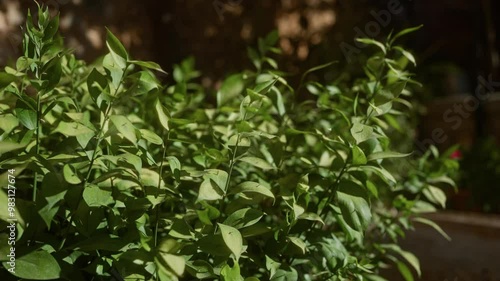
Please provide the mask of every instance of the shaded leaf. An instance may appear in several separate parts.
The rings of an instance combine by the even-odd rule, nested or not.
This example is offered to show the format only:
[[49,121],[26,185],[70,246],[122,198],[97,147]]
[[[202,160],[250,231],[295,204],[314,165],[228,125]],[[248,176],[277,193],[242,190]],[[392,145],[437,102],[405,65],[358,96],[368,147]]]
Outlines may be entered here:
[[128,54],[125,48],[116,36],[108,29],[107,30],[107,36],[106,43],[108,48],[111,52],[116,54],[122,58],[126,60],[128,59]]
[[225,79],[222,85],[217,94],[217,105],[220,107],[239,96],[243,91],[245,87],[244,79],[242,74],[234,74]]
[[83,194],[83,198],[89,207],[97,207],[106,206],[112,204],[114,201],[111,191],[104,190],[99,187],[95,185],[88,185],[84,190]]
[[451,238],[439,225],[432,221],[424,218],[418,217],[414,217],[413,220],[430,226],[433,228],[445,238],[450,241],[451,241]]
[[367,158],[368,161],[379,160],[377,159],[396,158],[401,158],[406,157],[411,155],[413,153],[409,153],[405,154],[396,152],[387,151],[383,151],[381,152],[377,152],[370,154]]
[[243,242],[241,234],[236,228],[222,224],[219,223],[218,225],[220,229],[223,239],[226,245],[236,258],[236,260],[238,260],[243,250]]
[[[50,280],[60,278],[61,269],[58,263],[54,257],[45,250],[36,250],[16,259],[15,266],[15,272],[13,275],[20,278],[32,280]],[[6,261],[2,264],[6,268],[10,268]]]
[[373,137],[373,128],[369,126],[359,123],[354,123],[350,131],[356,142],[358,144],[367,140]]
[[367,195],[364,189],[360,186],[351,181],[344,180],[339,184],[339,188],[337,192],[337,197],[339,206],[341,210],[343,217],[349,225],[356,230],[361,231],[365,230],[370,222],[372,217],[370,207],[368,201]]
[[248,163],[256,167],[266,170],[274,169],[274,167],[266,161],[260,158],[251,156],[246,156],[248,157],[243,157],[239,159],[240,161]]
[[233,189],[230,190],[230,194],[245,193],[256,193],[275,199],[274,195],[271,190],[264,186],[258,183],[249,181],[247,181],[240,184]]
[[237,229],[238,229],[256,224],[263,216],[263,212],[257,209],[248,208],[244,208],[236,211],[230,214],[223,223],[226,225],[233,227]]
[[124,116],[120,115],[112,115],[114,116],[110,116],[110,119],[120,133],[133,144],[137,146],[137,138],[134,125]]

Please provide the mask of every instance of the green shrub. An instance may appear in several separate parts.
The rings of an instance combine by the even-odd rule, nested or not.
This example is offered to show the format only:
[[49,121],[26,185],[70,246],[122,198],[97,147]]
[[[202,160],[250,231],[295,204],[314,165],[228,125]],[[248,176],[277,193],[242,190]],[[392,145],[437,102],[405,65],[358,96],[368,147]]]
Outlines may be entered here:
[[[256,69],[227,76],[215,97],[196,83],[199,75],[191,58],[173,67],[173,85],[163,86],[156,75],[163,72],[156,63],[132,60],[120,41],[108,31],[107,40],[108,54],[90,66],[76,59],[57,36],[58,18],[50,18],[47,10],[39,10],[37,23],[28,15],[23,44],[23,55],[17,61],[15,68],[7,67],[0,75],[0,161],[2,185],[15,177],[17,230],[15,273],[8,273],[8,233],[1,233],[0,251],[3,264],[2,275],[28,280],[195,280],[385,280],[379,274],[380,269],[390,263],[397,265],[406,280],[413,280],[413,271],[420,275],[419,263],[415,256],[396,245],[415,220],[440,228],[418,215],[435,209],[432,204],[444,206],[446,198],[438,185],[454,183],[446,176],[447,170],[456,168],[456,162],[431,150],[418,159],[409,159],[408,155],[391,151],[391,136],[396,135],[411,105],[406,99],[411,94],[406,85],[414,83],[405,67],[415,63],[412,55],[394,43],[398,37],[414,29],[404,30],[384,43],[360,38],[363,43],[372,45],[377,51],[365,64],[366,77],[323,83],[308,81],[309,74],[331,67],[331,63],[309,70],[297,88],[290,86],[272,58],[278,37],[275,32],[260,41],[257,49],[249,48],[249,55]],[[297,102],[298,91],[311,93],[315,99]],[[2,227],[9,224],[9,214],[4,206],[0,212]],[[406,173],[392,174],[391,167],[404,165]],[[9,202],[7,191],[1,190],[2,207]]]

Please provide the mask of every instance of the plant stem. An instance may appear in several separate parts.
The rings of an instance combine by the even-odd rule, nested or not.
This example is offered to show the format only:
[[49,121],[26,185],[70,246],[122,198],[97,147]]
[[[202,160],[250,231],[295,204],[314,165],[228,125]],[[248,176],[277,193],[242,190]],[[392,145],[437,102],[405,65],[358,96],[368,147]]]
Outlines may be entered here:
[[[156,198],[157,196],[158,198],[162,179],[163,167],[163,162],[165,158],[166,152],[166,144],[164,144],[162,158],[160,164],[159,171],[159,175]],[[155,248],[158,244],[158,233],[159,219],[161,203],[156,206],[156,219],[154,233],[154,242]],[[170,132],[170,130],[167,135],[167,141],[168,143]]]
[[[320,218],[325,215],[326,210],[328,210],[328,206],[333,199],[335,195],[335,191],[342,177],[347,169],[348,161],[347,161],[352,153],[350,152],[346,159],[346,160],[340,172],[335,181],[331,187],[328,191],[329,194],[325,204],[322,209],[319,215]],[[299,236],[303,234],[305,235],[305,240],[307,240],[307,238],[311,231],[316,228],[316,226],[318,222],[316,220],[305,232],[301,232]],[[295,259],[295,257],[293,257],[289,259],[288,263],[290,266]],[[321,201],[319,201],[317,206],[318,208]]]
[[[88,169],[85,177],[82,183],[82,189],[81,194],[78,198],[78,201],[76,206],[77,210],[80,204],[83,198],[83,194],[87,184],[89,180],[92,169],[94,163],[97,158],[97,152],[100,146],[102,140],[104,139],[102,135],[107,122],[109,118],[114,100],[112,100],[108,104],[103,117],[102,123],[96,136],[97,139],[95,148],[92,154]],[[67,239],[68,234],[72,224],[74,221],[74,213],[70,214],[70,218],[68,227],[65,235],[60,245],[59,250],[63,248],[65,243]],[[127,70],[128,66],[127,64],[121,77],[118,85],[115,90],[113,97],[117,97],[118,91],[121,86]]]
[[[335,192],[340,181],[342,177],[347,169],[347,160],[346,158],[346,163],[345,161],[344,165],[331,188],[329,189],[329,193],[330,193],[324,207],[322,209],[319,215],[320,217],[324,215],[326,210],[328,209],[327,207],[331,202],[333,199],[335,195]],[[312,228],[315,226],[316,222],[314,223]],[[347,158],[351,155],[351,153],[350,152]]]
[[[35,151],[36,155],[38,155],[40,151],[40,134],[41,130],[40,126],[41,112],[41,98],[42,92],[39,92],[37,96],[37,104],[36,131],[36,138]],[[38,181],[37,182],[38,175],[37,171],[34,172],[33,193],[33,202],[36,202],[37,197]]]
[[[382,75],[385,68],[385,63],[386,55],[384,55],[382,59],[382,62],[380,67],[379,72],[377,76],[377,79],[375,83],[373,93],[370,97],[368,101],[368,106],[370,106],[370,104],[374,99],[376,96],[378,92],[378,88],[380,84],[382,79]],[[365,121],[367,121],[370,119],[373,112],[373,110],[368,117],[367,115],[367,117]]]

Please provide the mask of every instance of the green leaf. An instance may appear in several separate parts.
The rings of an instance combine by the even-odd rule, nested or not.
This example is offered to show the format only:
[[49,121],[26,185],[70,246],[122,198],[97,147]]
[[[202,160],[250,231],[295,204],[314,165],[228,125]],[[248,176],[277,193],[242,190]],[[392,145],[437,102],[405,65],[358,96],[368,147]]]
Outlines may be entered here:
[[[51,280],[60,278],[61,270],[60,266],[56,260],[51,254],[44,250],[37,250],[27,254],[16,259],[15,266],[15,273],[12,274],[20,278],[30,280]],[[4,268],[10,268],[7,262],[3,262]]]
[[225,192],[226,185],[228,178],[228,173],[222,170],[213,169],[209,169],[205,171],[203,176],[204,180],[201,185],[198,196],[198,200],[207,200],[209,201],[221,199],[223,195],[226,191]]
[[165,158],[167,160],[170,167],[170,169],[177,181],[180,181],[180,174],[182,167],[180,162],[177,157],[171,156],[169,156]]
[[55,88],[59,82],[61,78],[62,72],[62,61],[60,56],[59,55],[55,57],[52,60],[44,66],[44,70],[42,76],[42,80],[48,81],[47,82],[45,86],[45,90],[51,90]]
[[369,126],[368,126],[358,122],[354,123],[350,131],[352,136],[353,136],[356,141],[356,145],[357,144],[361,143],[373,137],[373,128]]
[[344,180],[340,182],[339,187],[337,194],[338,203],[342,213],[342,215],[346,222],[354,229],[358,231],[362,231],[366,229],[371,221],[372,214],[370,208],[367,195],[364,189],[360,186],[351,181]]
[[141,61],[131,60],[130,63],[143,67],[157,71],[162,73],[167,74],[161,67],[160,65],[154,62],[146,61]]
[[304,80],[308,74],[313,73],[313,72],[327,68],[336,63],[337,63],[337,61],[333,61],[331,62],[330,62],[314,67],[310,69],[305,72],[304,73],[301,78],[300,85],[302,85]]
[[129,90],[134,96],[138,96],[150,93],[151,91],[156,90],[160,88],[159,82],[158,81],[151,71],[141,71],[128,76],[128,79],[134,80],[134,84]]
[[149,130],[145,129],[140,129],[141,137],[146,140],[154,144],[161,145],[163,144],[163,142],[162,138],[155,133]]
[[385,244],[387,245],[382,245],[383,248],[389,249],[397,253],[403,257],[416,271],[419,277],[420,276],[421,276],[420,264],[418,258],[413,254],[407,251],[402,250],[398,245],[392,244]]
[[277,110],[280,115],[280,116],[284,116],[286,112],[285,104],[283,98],[283,97],[280,91],[273,91],[271,92],[275,94],[272,97],[273,103]]
[[79,184],[83,181],[79,178],[78,173],[74,167],[72,165],[66,164],[63,168],[63,175],[65,180],[69,183],[74,185]]
[[439,225],[432,221],[421,217],[416,217],[412,219],[414,220],[414,221],[422,223],[430,226],[436,230],[439,233],[446,239],[451,242],[451,238]]
[[414,27],[405,29],[396,34],[390,41],[390,45],[392,45],[395,41],[398,38],[407,34],[418,30],[424,26],[422,25],[421,25]]
[[290,267],[289,270],[282,269],[278,269],[274,275],[270,280],[271,281],[295,281],[299,280],[297,271],[292,267]]
[[86,126],[80,123],[74,122],[68,122],[61,121],[58,125],[54,131],[54,132],[58,132],[68,137],[72,137],[76,136],[85,135],[88,139],[88,137],[92,138],[93,135],[94,137],[94,131]]
[[148,186],[158,188],[156,187],[165,188],[165,183],[158,173],[156,171],[143,168],[140,171],[140,181],[143,186]]
[[250,47],[247,47],[247,55],[250,59],[256,68],[260,70],[261,68],[261,60],[260,56],[256,50]]
[[101,94],[102,93],[106,94],[104,89],[107,89],[108,83],[106,76],[105,76],[98,71],[98,70],[94,68],[92,70],[87,78],[87,84],[88,90],[92,99],[96,104],[101,105],[98,103],[98,99]]
[[396,152],[387,151],[383,151],[381,152],[377,152],[370,154],[367,158],[368,161],[372,161],[381,159],[392,158],[401,158],[406,157],[411,155],[413,153],[409,153],[405,154]]
[[217,94],[217,102],[218,108],[226,104],[230,101],[238,97],[243,91],[245,87],[244,79],[242,74],[234,74],[225,79],[219,90]]
[[122,135],[134,145],[137,145],[137,139],[135,126],[124,116],[120,115],[113,115],[109,117],[111,121]]
[[218,223],[223,239],[226,245],[236,258],[236,260],[239,260],[239,258],[243,250],[243,242],[241,234],[236,228],[222,224]]
[[[59,175],[52,172],[45,175],[43,179],[41,193],[43,199],[39,201],[46,201],[46,204],[41,202],[37,202],[37,207],[39,208],[38,213],[42,218],[46,224],[48,229],[50,230],[53,219],[60,207],[58,203],[64,200],[65,196],[67,192],[67,185],[60,181]],[[37,198],[40,199],[40,196]]]
[[435,184],[436,183],[444,183],[448,184],[453,187],[456,187],[456,183],[449,177],[444,175],[442,176],[432,178],[428,178],[427,181],[429,183]]
[[4,189],[0,188],[0,200],[1,206],[3,206],[0,210],[0,220],[4,221],[5,222],[10,223],[9,219],[17,219],[17,222],[23,226],[24,226],[24,221],[19,212],[17,206],[13,207],[14,211],[15,212],[10,212],[8,207],[8,203],[10,202],[8,198],[9,198],[8,194],[6,194]]
[[373,39],[367,38],[357,38],[356,41],[360,42],[367,45],[373,45],[377,46],[385,55],[387,52],[387,51],[384,45],[381,43]]
[[271,232],[272,229],[267,225],[264,223],[260,222],[253,225],[252,225],[248,227],[242,228],[241,231],[242,236],[246,238],[251,237],[259,236],[263,234]]
[[170,229],[169,235],[175,238],[182,239],[186,239],[188,240],[193,238],[193,234],[191,232],[190,227],[186,222],[184,219],[174,219],[172,225]]
[[17,117],[22,125],[24,125],[27,129],[32,130],[36,129],[37,123],[37,112],[29,106],[23,101],[19,99],[16,104],[15,112]]
[[263,216],[263,214],[261,210],[250,208],[243,208],[245,209],[240,209],[230,214],[223,223],[226,225],[233,227],[237,229],[238,229],[256,224]]
[[275,46],[279,39],[279,32],[277,30],[273,30],[267,34],[265,38],[265,42],[267,46]]
[[17,77],[13,75],[5,73],[6,72],[0,72],[0,90],[3,89],[9,85],[13,82],[17,80]]
[[260,158],[251,156],[246,156],[248,157],[243,157],[239,159],[240,161],[251,164],[253,166],[266,170],[274,169],[274,167],[266,161]]
[[164,264],[168,266],[168,268],[172,271],[178,276],[182,276],[184,272],[185,268],[185,261],[183,257],[167,253],[159,252],[159,256],[161,260]]
[[27,143],[21,144],[16,143],[8,141],[4,141],[0,142],[0,155],[8,152],[13,151],[26,147]]
[[229,194],[245,193],[243,194],[252,193],[257,193],[270,198],[275,198],[274,195],[271,190],[264,186],[258,183],[249,181],[247,181],[240,184],[234,188],[230,190]]
[[107,38],[106,43],[108,48],[112,53],[116,54],[122,58],[126,60],[128,60],[128,54],[125,48],[116,36],[108,29],[106,29],[107,31]]
[[388,280],[384,278],[377,275],[370,274],[365,276],[366,277],[368,281],[388,281]]
[[243,280],[243,279],[240,274],[240,269],[239,264],[235,261],[234,260],[234,264],[232,267],[228,264],[227,264],[221,269],[221,273],[220,274],[222,278],[222,281],[239,281]]
[[142,172],[142,159],[138,156],[130,153],[126,153],[118,156],[117,160],[117,164],[124,167],[133,169],[138,172]]
[[440,188],[430,185],[428,185],[425,189],[424,187],[423,193],[427,199],[433,203],[437,204],[444,208],[446,207],[446,195]]
[[342,263],[347,259],[348,253],[346,249],[340,240],[335,236],[331,238],[323,238],[323,242],[316,243],[316,247],[318,247],[323,255],[323,257],[328,257],[326,262],[329,269],[333,272],[337,270]]
[[406,87],[407,83],[407,81],[400,81],[395,83],[387,86],[388,90],[390,90],[391,95],[387,95],[386,97],[386,101],[391,100],[391,101],[399,97]]
[[415,58],[411,52],[409,52],[398,46],[392,48],[396,49],[402,53],[402,55],[408,59],[408,61],[412,62],[415,67],[417,65],[416,62]]
[[412,274],[409,268],[403,263],[398,261],[399,262],[396,262],[397,267],[399,271],[403,277],[406,281],[414,281],[413,275]]
[[254,87],[253,91],[248,91],[250,92],[258,95],[259,94],[264,94],[268,92],[277,81],[277,79],[271,76],[267,79],[268,80],[259,83]]
[[213,278],[215,277],[214,272],[212,267],[208,262],[201,260],[196,260],[191,263],[187,262],[186,264],[187,268],[187,271],[194,277],[200,279]]
[[44,40],[48,40],[51,39],[56,35],[59,28],[59,14],[55,16],[49,21],[49,23],[45,29]]
[[273,277],[277,271],[280,267],[281,263],[275,261],[266,255],[265,257],[266,259],[266,268],[270,273],[270,278],[274,278]]
[[367,163],[367,159],[362,149],[357,146],[358,145],[353,145],[352,150],[352,160],[354,165],[363,165]]
[[370,171],[374,172],[376,174],[385,182],[390,183],[388,182],[396,183],[396,180],[393,175],[386,170],[386,169],[373,166],[363,166],[358,168],[362,169],[360,170]]
[[0,129],[3,130],[5,134],[8,134],[13,130],[19,125],[19,120],[13,115],[9,113],[10,114],[0,115]]
[[343,231],[347,236],[347,240],[350,241],[355,241],[359,244],[361,244],[363,240],[363,232],[355,230],[348,224],[344,218],[344,217],[340,208],[334,205],[330,204],[329,207],[333,208],[334,214],[333,214]]
[[367,180],[366,183],[366,187],[375,198],[378,198],[378,190],[375,184],[371,181]]
[[201,202],[204,208],[203,210],[196,210],[196,214],[197,213],[200,220],[201,221],[205,224],[209,225],[213,225],[212,220],[219,218],[221,213],[217,208],[213,207],[204,201]]
[[304,220],[315,221],[319,222],[324,225],[325,224],[321,217],[318,214],[314,213],[304,213],[300,215],[299,215],[297,219],[302,220],[300,219]]
[[161,125],[167,130],[169,130],[169,121],[170,117],[169,116],[166,112],[167,112],[164,108],[158,98],[155,103],[155,108]]
[[214,181],[223,191],[225,187],[228,180],[228,173],[225,171],[217,169],[207,169],[204,174],[203,177],[205,179],[210,179]]
[[95,185],[88,185],[88,186],[84,188],[83,197],[84,200],[89,207],[97,207],[106,206],[112,204],[114,201],[111,191],[104,190],[99,187]]
[[201,183],[197,199],[197,201],[205,200],[208,201],[212,201],[222,199],[224,194],[223,189],[222,189],[218,186],[216,182],[211,179],[206,179]]
[[299,248],[302,254],[305,254],[307,250],[307,247],[305,243],[301,238],[297,237],[288,237],[288,238],[290,242],[291,243],[298,248]]

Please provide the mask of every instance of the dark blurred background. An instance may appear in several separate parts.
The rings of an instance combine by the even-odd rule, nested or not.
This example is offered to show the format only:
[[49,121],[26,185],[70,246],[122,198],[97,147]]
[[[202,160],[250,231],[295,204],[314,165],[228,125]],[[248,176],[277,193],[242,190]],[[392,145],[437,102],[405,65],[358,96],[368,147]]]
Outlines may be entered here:
[[[416,149],[424,150],[431,142],[443,150],[455,144],[460,145],[453,157],[462,158],[458,192],[449,192],[448,210],[433,217],[439,221],[455,240],[450,243],[423,228],[408,236],[407,247],[418,252],[424,269],[423,280],[500,280],[500,161],[500,94],[500,58],[500,1],[492,0],[226,0],[39,0],[61,15],[61,31],[68,44],[80,58],[90,62],[103,54],[105,26],[119,36],[134,58],[159,62],[169,73],[173,65],[192,55],[196,60],[196,66],[202,72],[201,83],[208,89],[217,88],[223,78],[229,74],[251,66],[247,56],[247,46],[256,45],[257,39],[276,29],[280,33],[279,47],[284,51],[279,60],[281,68],[298,78],[308,68],[334,60],[340,61],[338,66],[317,79],[332,80],[348,68],[349,73],[362,72],[357,59],[364,50],[355,44],[355,36],[365,36],[383,39],[392,31],[423,24],[422,30],[407,37],[404,45],[414,52],[417,60],[416,77],[424,86],[416,90],[416,96],[421,105],[419,127],[415,144]],[[20,53],[21,31],[27,9],[37,7],[32,0],[0,0],[0,65],[12,64]]]

